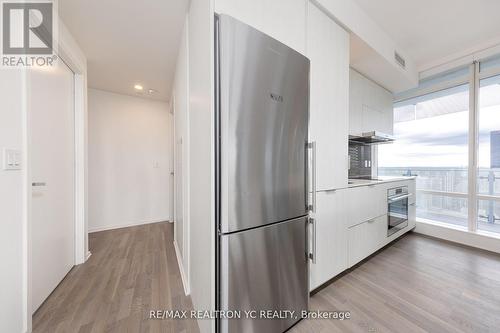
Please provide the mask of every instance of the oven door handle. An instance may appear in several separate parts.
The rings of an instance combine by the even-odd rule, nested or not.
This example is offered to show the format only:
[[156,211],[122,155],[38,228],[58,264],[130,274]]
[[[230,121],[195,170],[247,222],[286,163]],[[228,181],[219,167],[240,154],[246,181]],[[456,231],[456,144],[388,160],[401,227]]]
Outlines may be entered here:
[[413,194],[409,193],[411,194],[408,194],[404,195],[391,198],[388,198],[388,203],[393,203],[401,200],[407,198],[411,197]]

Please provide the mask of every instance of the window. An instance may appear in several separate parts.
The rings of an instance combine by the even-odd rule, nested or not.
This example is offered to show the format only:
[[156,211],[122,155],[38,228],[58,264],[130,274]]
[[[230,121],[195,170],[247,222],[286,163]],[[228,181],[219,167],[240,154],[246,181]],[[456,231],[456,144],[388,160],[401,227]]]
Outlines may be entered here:
[[479,230],[500,233],[500,75],[491,77],[480,80],[479,101],[478,126],[478,152],[477,183],[478,205],[477,227]]
[[[378,148],[379,175],[417,175],[417,218],[425,222],[425,220],[437,221],[473,232],[483,232],[494,233],[500,236],[500,54],[495,56],[421,80],[418,87],[395,95],[394,114],[394,135],[397,141],[391,145],[383,145]],[[469,180],[476,182],[475,186],[469,186]]]
[[458,86],[442,90],[414,98],[395,104],[394,113],[394,134],[396,141],[392,144],[379,146],[379,175],[417,175],[417,218],[432,220],[464,227],[468,226],[468,162],[469,84],[463,84]]

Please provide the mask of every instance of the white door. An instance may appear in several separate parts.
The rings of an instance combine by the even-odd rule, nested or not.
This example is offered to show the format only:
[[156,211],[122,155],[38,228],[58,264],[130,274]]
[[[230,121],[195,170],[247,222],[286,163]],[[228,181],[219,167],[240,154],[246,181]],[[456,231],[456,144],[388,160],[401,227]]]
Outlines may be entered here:
[[61,60],[54,68],[36,68],[31,70],[29,83],[30,99],[29,98],[31,141],[30,162],[32,173],[32,228],[31,232],[32,272],[32,311],[34,312],[56,287],[74,265],[75,233],[75,135],[74,112],[74,74]]

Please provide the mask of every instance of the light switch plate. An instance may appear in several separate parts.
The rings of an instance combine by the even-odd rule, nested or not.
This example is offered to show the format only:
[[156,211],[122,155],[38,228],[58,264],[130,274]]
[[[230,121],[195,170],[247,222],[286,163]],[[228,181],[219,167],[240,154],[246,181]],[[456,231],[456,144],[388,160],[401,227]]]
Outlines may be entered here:
[[21,153],[19,150],[11,149],[5,149],[4,147],[3,152],[3,170],[21,170]]

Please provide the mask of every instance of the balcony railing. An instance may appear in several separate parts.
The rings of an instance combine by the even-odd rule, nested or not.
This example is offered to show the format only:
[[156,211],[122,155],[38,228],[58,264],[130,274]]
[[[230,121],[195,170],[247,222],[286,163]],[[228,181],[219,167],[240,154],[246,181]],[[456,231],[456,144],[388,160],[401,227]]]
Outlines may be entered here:
[[[417,176],[417,218],[436,221],[466,227],[468,223],[468,172],[466,168],[419,167],[403,168],[379,167],[379,175],[395,176],[408,175]],[[478,169],[478,191],[477,195],[478,205],[478,230],[500,233],[500,169]]]

